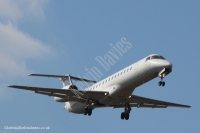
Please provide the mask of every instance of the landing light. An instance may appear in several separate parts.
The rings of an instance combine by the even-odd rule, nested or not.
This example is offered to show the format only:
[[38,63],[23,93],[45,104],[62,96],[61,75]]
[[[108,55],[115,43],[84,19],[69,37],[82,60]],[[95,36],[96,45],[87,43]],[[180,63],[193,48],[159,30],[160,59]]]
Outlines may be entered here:
[[104,94],[105,96],[109,94],[107,93]]
[[129,96],[130,99],[132,96]]

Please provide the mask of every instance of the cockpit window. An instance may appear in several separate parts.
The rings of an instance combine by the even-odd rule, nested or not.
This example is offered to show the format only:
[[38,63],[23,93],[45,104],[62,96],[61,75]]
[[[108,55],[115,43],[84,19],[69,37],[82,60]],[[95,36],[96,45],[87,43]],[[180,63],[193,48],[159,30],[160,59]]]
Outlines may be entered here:
[[162,55],[161,57],[160,55],[161,59],[165,60],[165,59]]
[[165,58],[161,56],[157,55],[153,56],[151,56],[151,59],[161,59],[165,60]]
[[150,60],[150,57],[148,57],[147,56],[146,61]]

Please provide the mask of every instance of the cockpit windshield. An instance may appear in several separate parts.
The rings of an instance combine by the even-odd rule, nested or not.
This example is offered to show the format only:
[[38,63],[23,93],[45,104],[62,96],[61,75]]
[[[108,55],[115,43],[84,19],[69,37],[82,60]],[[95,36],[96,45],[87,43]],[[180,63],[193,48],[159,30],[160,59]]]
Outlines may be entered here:
[[146,58],[146,61],[154,59],[160,59],[165,60],[165,58],[161,56],[157,55],[152,55],[154,56],[150,56]]
[[161,59],[165,60],[165,58],[161,56],[157,55],[153,55],[155,56],[151,56],[151,59]]

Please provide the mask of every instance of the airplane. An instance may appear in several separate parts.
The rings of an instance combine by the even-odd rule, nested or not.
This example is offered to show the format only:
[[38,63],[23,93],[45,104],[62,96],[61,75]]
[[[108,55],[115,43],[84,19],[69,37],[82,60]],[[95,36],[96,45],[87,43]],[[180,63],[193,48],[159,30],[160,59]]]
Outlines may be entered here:
[[[143,108],[141,107],[148,108],[159,108],[176,107],[189,108],[192,106],[174,103],[152,99],[139,96],[132,94],[136,88],[157,77],[161,78],[157,85],[161,86],[165,86],[165,82],[163,80],[168,74],[172,72],[172,64],[162,56],[157,54],[152,54],[148,56],[129,66],[100,81],[98,82],[91,80],[72,76],[69,74],[65,76],[59,75],[35,74],[31,74],[28,76],[36,76],[45,77],[58,78],[62,81],[63,85],[63,89],[51,88],[47,88],[26,86],[12,85],[8,86],[8,87],[26,90],[33,91],[38,94],[48,95],[49,96],[53,96],[55,101],[60,102],[65,102],[64,109],[68,110],[69,112],[91,116],[94,109],[99,108],[107,107],[120,108],[124,108],[124,110],[121,114],[121,119],[128,120],[132,107]],[[77,86],[73,85],[72,80],[93,83],[91,86],[84,89],[80,91]]]

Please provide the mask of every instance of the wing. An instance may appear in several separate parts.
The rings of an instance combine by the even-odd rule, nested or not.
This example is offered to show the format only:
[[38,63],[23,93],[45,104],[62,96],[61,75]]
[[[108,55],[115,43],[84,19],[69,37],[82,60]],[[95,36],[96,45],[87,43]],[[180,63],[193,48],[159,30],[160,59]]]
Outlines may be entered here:
[[[138,96],[134,95],[132,95],[128,100],[129,102],[131,107],[138,107],[138,108],[140,107],[159,108],[174,107],[178,107],[189,108],[192,106],[186,105],[185,105],[174,103],[163,101],[152,99]],[[124,107],[124,104],[120,104],[113,107],[118,108]]]
[[34,91],[35,93],[51,96],[63,98],[65,98],[69,101],[75,101],[84,103],[89,99],[95,100],[99,100],[105,98],[109,93],[110,92],[102,91],[86,91],[82,90],[68,89],[68,90],[52,88],[45,88],[37,87],[25,86],[12,85],[8,86],[8,87],[20,89],[25,90]]
[[[54,75],[40,74],[31,74],[28,76],[36,76],[45,77],[58,78],[68,79],[69,75],[64,76],[62,75]],[[79,81],[87,82],[96,83],[96,81],[86,79],[72,76],[69,77],[74,80]]]

